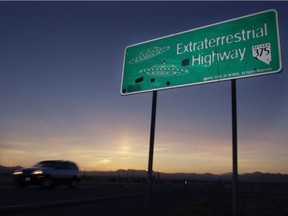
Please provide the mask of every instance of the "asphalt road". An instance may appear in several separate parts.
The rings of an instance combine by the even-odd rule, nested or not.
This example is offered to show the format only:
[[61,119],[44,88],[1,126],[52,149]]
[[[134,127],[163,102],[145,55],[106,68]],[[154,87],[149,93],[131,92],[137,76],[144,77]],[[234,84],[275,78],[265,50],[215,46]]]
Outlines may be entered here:
[[75,189],[69,189],[63,186],[64,187],[57,187],[53,189],[43,189],[36,187],[32,187],[23,189],[9,188],[4,188],[0,189],[0,207],[7,206],[27,205],[29,204],[42,203],[57,202],[82,200],[88,199],[86,200],[104,197],[127,195],[143,193],[144,195],[146,187],[142,186],[135,187],[115,186],[105,186],[83,187],[79,187]]
[[[81,186],[75,189],[69,189],[62,187],[51,189],[42,189],[34,187],[28,188],[21,190],[12,187],[8,188],[0,188],[0,215],[20,216],[32,216],[37,215],[46,216],[78,215],[85,216],[89,215],[112,216],[148,216],[147,185],[143,184],[111,185],[107,185]],[[181,216],[185,215],[228,216],[232,216],[232,201],[231,184],[223,185],[200,183],[191,183],[185,192],[185,186],[180,184],[172,185],[153,185],[152,205],[151,210],[153,216]],[[239,216],[253,216],[257,215],[266,216],[288,216],[288,198],[287,194],[288,190],[287,184],[257,184],[253,183],[240,185],[239,196]]]
[[[134,207],[140,204],[141,208],[136,207],[137,211],[141,209],[138,215],[142,214],[146,215],[147,205],[147,184],[141,184],[111,185],[95,185],[90,187],[84,186],[80,186],[75,189],[69,189],[66,187],[57,187],[53,189],[42,189],[38,187],[30,187],[23,189],[18,189],[14,187],[6,188],[0,188],[0,214],[15,215],[68,215],[80,215],[84,210],[90,212],[100,211],[104,214],[101,215],[123,215],[126,210],[126,212],[131,210],[130,205],[132,201]],[[153,189],[154,194],[158,196],[170,196],[170,193],[184,193],[184,187],[181,185],[172,186],[162,185],[155,185]],[[119,205],[123,207],[119,210]],[[86,213],[89,215],[95,215],[93,214]]]

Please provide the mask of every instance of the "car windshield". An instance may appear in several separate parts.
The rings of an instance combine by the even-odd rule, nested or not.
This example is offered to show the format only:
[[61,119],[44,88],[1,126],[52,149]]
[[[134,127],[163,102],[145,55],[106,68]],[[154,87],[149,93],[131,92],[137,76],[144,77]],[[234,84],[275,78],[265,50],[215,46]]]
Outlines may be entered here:
[[38,163],[33,167],[55,167],[56,163],[56,161],[43,161]]

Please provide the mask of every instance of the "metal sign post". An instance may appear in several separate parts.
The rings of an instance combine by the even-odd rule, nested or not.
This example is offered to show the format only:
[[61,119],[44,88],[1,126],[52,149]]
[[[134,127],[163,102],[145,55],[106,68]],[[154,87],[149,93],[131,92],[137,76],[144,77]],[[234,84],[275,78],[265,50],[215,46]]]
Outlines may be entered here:
[[237,142],[237,103],[236,84],[236,80],[234,79],[232,80],[231,81],[231,92],[232,112],[232,143],[233,171],[233,178],[232,185],[233,183],[232,192],[232,208],[233,216],[238,216],[238,161]]
[[153,91],[152,104],[151,120],[150,133],[150,140],[149,151],[148,170],[148,211],[148,215],[150,216],[152,211],[151,212],[152,196],[152,192],[153,174],[153,159],[154,147],[155,129],[156,116],[157,100],[157,91]]

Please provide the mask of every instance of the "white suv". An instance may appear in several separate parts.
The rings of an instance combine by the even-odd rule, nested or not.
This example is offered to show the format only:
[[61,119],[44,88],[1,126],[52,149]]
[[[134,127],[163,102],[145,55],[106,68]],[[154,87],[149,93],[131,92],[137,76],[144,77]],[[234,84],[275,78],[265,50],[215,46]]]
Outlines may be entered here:
[[51,188],[63,184],[68,184],[71,188],[75,188],[81,179],[81,173],[78,168],[78,167],[75,163],[70,161],[56,160],[48,160],[46,161],[42,161],[38,163],[34,166],[30,168],[24,168],[16,170],[13,174],[16,184],[19,188],[23,188],[29,185],[40,185],[44,188]]

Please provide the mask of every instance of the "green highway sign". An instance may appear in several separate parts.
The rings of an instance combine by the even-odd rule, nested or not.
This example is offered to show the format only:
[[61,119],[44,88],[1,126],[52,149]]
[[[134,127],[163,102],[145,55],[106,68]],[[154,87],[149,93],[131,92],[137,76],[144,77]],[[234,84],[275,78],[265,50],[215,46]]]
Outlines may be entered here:
[[233,79],[248,77],[280,72],[282,68],[281,59],[277,11],[273,10],[269,10],[254,14],[222,22],[152,40],[126,47],[122,74],[121,91],[122,95],[179,87]]

